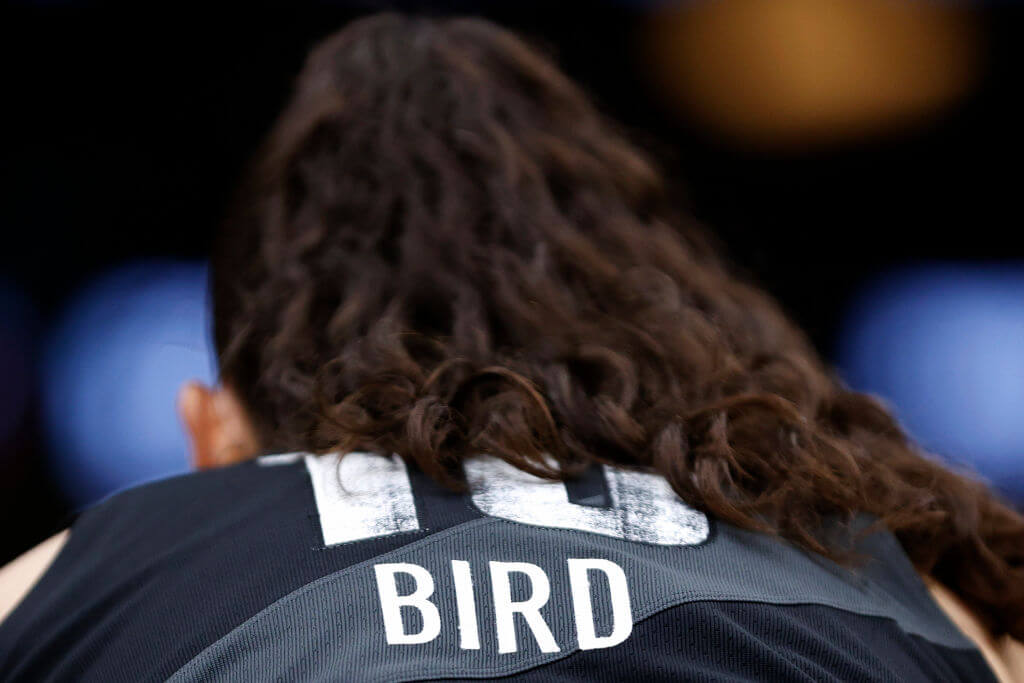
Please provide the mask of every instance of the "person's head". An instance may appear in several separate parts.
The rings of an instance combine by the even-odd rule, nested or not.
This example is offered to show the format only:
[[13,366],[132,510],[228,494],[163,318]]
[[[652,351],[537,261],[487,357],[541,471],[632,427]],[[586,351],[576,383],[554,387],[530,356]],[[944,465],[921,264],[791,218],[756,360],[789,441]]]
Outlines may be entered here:
[[822,521],[873,513],[897,533],[917,565],[955,586],[999,628],[1024,629],[1024,521],[978,486],[919,455],[879,403],[842,387],[768,296],[731,273],[698,229],[678,216],[654,165],[599,115],[585,95],[548,60],[509,33],[480,19],[436,20],[383,14],[353,23],[315,48],[299,79],[295,95],[268,137],[213,259],[213,300],[216,338],[224,389],[188,388],[182,400],[201,462],[232,460],[262,451],[369,451],[398,454],[446,485],[460,486],[462,459],[487,452],[540,476],[559,477],[596,462],[654,469],[689,503],[739,526],[776,533],[812,551],[836,553],[821,537]]

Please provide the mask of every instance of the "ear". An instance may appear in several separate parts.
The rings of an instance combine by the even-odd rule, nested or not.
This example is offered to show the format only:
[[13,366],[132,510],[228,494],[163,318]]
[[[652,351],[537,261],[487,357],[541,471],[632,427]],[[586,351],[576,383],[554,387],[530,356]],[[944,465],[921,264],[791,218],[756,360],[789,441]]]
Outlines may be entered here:
[[197,469],[207,469],[229,465],[252,458],[258,453],[258,443],[254,431],[242,405],[230,387],[209,387],[193,380],[182,386],[178,398],[178,410],[190,442],[192,466]]

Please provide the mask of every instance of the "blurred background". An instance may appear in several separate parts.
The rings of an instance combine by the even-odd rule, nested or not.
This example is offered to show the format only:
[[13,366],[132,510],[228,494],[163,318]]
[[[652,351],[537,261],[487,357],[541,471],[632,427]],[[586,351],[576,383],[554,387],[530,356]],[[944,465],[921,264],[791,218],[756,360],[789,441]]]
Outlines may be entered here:
[[248,6],[230,12],[190,3],[97,4],[68,0],[7,3],[0,18],[4,104],[0,278],[0,564],[66,525],[72,512],[126,485],[187,470],[186,446],[173,406],[178,385],[188,378],[215,379],[206,312],[204,259],[238,174],[288,95],[290,84],[311,44],[357,15],[386,8],[485,15],[553,50],[560,63],[663,164],[679,188],[679,200],[717,233],[741,269],[775,295],[851,386],[883,396],[915,438],[928,449],[986,478],[1019,506],[1024,506],[1024,237],[1021,232],[1019,179],[1024,12],[1010,3],[986,5],[920,0],[629,0],[360,3],[324,0]]

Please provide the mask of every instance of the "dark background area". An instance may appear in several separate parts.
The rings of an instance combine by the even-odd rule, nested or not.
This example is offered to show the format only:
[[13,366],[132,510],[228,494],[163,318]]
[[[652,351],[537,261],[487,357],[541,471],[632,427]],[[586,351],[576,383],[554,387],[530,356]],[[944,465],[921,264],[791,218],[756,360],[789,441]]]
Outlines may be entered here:
[[[125,260],[204,257],[239,172],[282,105],[308,48],[317,40],[377,4],[354,8],[327,2],[291,3],[213,12],[205,5],[166,4],[104,5],[25,3],[4,8],[0,26],[4,102],[0,276],[30,296],[37,312],[33,333],[39,340],[70,295],[99,272]],[[680,200],[719,235],[737,263],[778,298],[827,358],[833,355],[843,313],[862,283],[896,264],[940,260],[987,262],[1024,258],[1019,215],[1020,72],[1024,12],[1010,5],[978,8],[984,36],[985,65],[968,94],[933,117],[896,130],[810,148],[754,149],[705,131],[698,124],[666,108],[644,76],[637,43],[649,11],[636,4],[593,2],[450,4],[441,9],[486,15],[550,47],[565,70],[662,161],[680,188]],[[31,409],[0,459],[0,564],[62,527],[71,509],[48,473],[39,417]]]

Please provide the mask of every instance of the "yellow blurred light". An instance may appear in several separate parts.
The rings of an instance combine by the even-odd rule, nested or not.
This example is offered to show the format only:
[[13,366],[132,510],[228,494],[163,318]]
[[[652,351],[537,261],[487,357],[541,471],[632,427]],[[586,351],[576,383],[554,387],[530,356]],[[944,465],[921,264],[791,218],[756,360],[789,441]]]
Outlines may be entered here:
[[832,140],[904,124],[942,109],[967,91],[978,73],[981,52],[977,21],[970,9],[948,3],[919,0],[710,0],[666,7],[651,17],[645,43],[653,81],[670,102],[707,127],[754,144],[780,144]]

